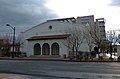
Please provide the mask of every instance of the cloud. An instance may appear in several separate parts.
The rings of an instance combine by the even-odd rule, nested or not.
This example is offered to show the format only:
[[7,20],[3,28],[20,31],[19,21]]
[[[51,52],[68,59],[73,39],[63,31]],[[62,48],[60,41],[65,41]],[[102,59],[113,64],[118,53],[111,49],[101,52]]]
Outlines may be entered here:
[[45,5],[46,4],[45,0],[0,0],[0,33],[13,33],[10,31],[12,31],[11,29],[5,26],[7,22],[8,23],[12,25],[12,26],[16,27],[16,32],[18,33],[26,29],[38,24],[47,20],[48,19],[56,18],[57,16],[58,15],[54,14],[55,13],[43,5]]
[[115,6],[120,7],[120,0],[111,0],[111,3],[108,5],[112,6]]

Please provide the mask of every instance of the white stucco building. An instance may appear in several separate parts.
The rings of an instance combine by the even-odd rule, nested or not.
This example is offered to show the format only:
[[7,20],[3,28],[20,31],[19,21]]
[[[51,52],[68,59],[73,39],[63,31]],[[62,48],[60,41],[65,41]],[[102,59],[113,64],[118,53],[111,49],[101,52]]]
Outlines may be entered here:
[[[26,52],[27,54],[27,56],[35,55],[40,56],[40,55],[61,56],[66,55],[64,54],[68,55],[69,51],[69,49],[65,46],[66,40],[66,38],[71,34],[67,32],[68,28],[74,28],[72,27],[81,28],[79,29],[83,30],[88,27],[84,26],[86,25],[81,24],[80,18],[82,17],[75,18],[73,17],[71,18],[65,18],[61,19],[47,20],[47,21],[43,23],[33,27],[21,33],[21,50],[22,52]],[[89,50],[88,46],[84,41],[80,47],[80,51],[87,52],[89,52]],[[84,17],[88,18],[90,17],[93,18],[88,20],[90,21],[85,23],[93,24],[94,27],[94,17],[93,15],[91,16],[86,16]]]

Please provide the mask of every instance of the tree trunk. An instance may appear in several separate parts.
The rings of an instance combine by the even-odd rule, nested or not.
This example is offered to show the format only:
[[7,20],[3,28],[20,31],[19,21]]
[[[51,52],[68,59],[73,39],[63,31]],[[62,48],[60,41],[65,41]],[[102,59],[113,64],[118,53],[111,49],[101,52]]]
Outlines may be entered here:
[[97,51],[98,55],[98,60],[100,58],[100,54],[99,51],[100,45],[98,45],[98,53]]

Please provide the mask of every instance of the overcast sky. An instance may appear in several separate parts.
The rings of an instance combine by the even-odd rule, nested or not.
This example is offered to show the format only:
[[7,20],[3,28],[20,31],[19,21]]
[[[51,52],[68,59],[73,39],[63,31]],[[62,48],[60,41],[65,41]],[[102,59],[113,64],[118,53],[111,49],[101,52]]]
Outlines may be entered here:
[[61,17],[68,17],[75,16],[73,17],[81,16],[94,15],[96,20],[97,17],[98,18],[105,18],[106,20],[106,30],[117,29],[119,29],[120,27],[120,21],[119,23],[120,17],[120,0],[50,0],[48,4],[46,6],[55,11],[55,13],[56,13]]
[[6,26],[6,23],[8,23],[13,26],[16,27],[16,32],[18,33],[36,25],[42,23],[40,22],[44,22],[49,19],[57,18],[61,18],[74,17],[81,16],[94,15],[96,19],[97,18],[105,18],[106,20],[106,30],[117,29],[119,29],[120,28],[120,24],[119,20],[120,16],[120,0],[0,0],[0,33],[2,34],[9,33],[13,33],[12,29],[11,28]]
[[0,0],[0,33],[4,34],[8,33],[12,34],[13,32],[13,30],[11,28],[6,26],[6,25],[8,22],[11,26],[16,27],[16,32],[17,34],[22,31],[24,31],[24,30],[34,26],[38,24],[47,20],[48,19],[56,18],[57,16],[53,11],[44,6],[46,4],[45,0]]

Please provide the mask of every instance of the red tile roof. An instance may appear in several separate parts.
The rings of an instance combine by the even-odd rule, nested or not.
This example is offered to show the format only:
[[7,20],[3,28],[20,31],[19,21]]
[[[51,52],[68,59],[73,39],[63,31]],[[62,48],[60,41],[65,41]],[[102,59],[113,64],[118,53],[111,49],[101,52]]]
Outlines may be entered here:
[[66,38],[71,34],[64,34],[62,35],[54,35],[42,36],[34,36],[26,40],[29,40],[27,41],[38,40],[42,40],[55,39],[61,39]]

